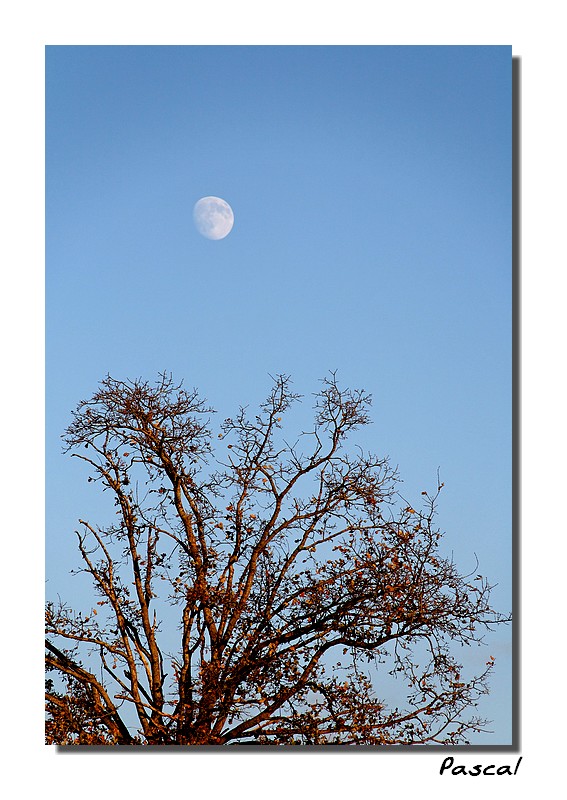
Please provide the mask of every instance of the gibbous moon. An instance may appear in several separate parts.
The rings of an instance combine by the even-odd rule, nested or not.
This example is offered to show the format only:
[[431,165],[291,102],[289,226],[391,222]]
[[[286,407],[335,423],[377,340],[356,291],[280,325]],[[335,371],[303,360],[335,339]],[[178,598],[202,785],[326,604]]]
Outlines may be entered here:
[[212,196],[207,196],[198,200],[194,207],[193,216],[195,225],[200,234],[209,239],[218,240],[226,237],[230,232],[234,223],[234,214],[229,204],[224,200],[218,197]]

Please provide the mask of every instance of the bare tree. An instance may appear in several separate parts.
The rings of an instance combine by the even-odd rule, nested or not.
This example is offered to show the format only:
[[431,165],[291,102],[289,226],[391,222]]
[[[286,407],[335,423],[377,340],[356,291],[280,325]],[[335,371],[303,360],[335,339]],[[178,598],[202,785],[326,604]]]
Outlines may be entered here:
[[[114,499],[116,522],[101,527],[82,519],[77,534],[83,572],[90,576],[99,599],[88,612],[75,611],[60,601],[47,605],[48,742],[67,744],[177,745],[270,744],[413,744],[466,742],[469,732],[481,730],[485,721],[467,715],[486,689],[493,658],[479,676],[465,678],[455,655],[458,646],[482,641],[481,631],[506,620],[489,605],[490,585],[479,575],[462,576],[453,562],[439,552],[441,533],[433,526],[440,486],[422,494],[419,510],[399,500],[397,475],[386,460],[347,446],[349,433],[369,423],[370,396],[361,391],[339,389],[334,373],[324,380],[315,400],[313,428],[290,443],[283,437],[282,417],[298,399],[285,375],[276,378],[269,396],[254,416],[242,407],[235,418],[225,420],[214,440],[209,426],[212,412],[194,391],[187,391],[164,373],[154,385],[142,380],[126,382],[107,377],[91,399],[80,403],[65,434],[66,449],[88,465],[89,477]],[[382,669],[405,687],[403,707],[389,707],[376,691]]]

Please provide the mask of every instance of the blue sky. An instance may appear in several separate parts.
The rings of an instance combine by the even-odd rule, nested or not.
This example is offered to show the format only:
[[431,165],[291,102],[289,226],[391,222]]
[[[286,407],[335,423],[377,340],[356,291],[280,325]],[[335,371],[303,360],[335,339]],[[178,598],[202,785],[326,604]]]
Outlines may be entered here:
[[[240,404],[258,404],[270,388],[270,374],[290,373],[306,404],[292,421],[300,427],[319,378],[336,369],[342,384],[364,388],[374,395],[373,424],[364,434],[364,447],[389,456],[399,467],[404,495],[411,499],[435,485],[437,467],[445,484],[438,515],[449,548],[464,571],[475,568],[475,552],[482,572],[498,584],[492,599],[502,612],[511,608],[511,47],[236,47],[48,47],[46,64],[47,526],[47,591],[69,597],[76,587],[67,572],[77,561],[72,532],[79,516],[95,503],[75,462],[61,455],[60,435],[78,401],[90,395],[103,375],[152,378],[162,369],[200,390],[224,418]],[[510,630],[488,639],[497,663],[492,695],[480,710],[494,721],[494,735],[476,741],[503,745],[510,741]],[[235,226],[225,240],[211,241],[199,236],[192,223],[193,204],[204,195],[222,196],[234,208]],[[471,665],[485,663],[486,651],[463,653]]]

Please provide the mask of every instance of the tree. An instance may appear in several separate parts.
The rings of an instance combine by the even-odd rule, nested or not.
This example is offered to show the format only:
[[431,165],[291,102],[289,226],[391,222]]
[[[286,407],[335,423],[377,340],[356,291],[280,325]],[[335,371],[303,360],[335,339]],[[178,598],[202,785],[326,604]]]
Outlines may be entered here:
[[[163,373],[155,384],[106,378],[91,399],[80,403],[65,434],[66,450],[87,464],[88,478],[113,498],[116,520],[102,527],[82,519],[77,534],[82,570],[91,578],[98,600],[88,612],[75,611],[61,601],[47,604],[47,742],[68,744],[223,745],[250,743],[280,744],[413,744],[466,742],[468,733],[481,730],[484,720],[465,716],[487,689],[492,656],[481,675],[465,678],[455,655],[458,646],[482,642],[481,631],[508,619],[490,608],[488,582],[479,575],[461,575],[452,560],[440,554],[441,533],[433,526],[441,484],[432,493],[422,492],[420,510],[398,500],[398,476],[387,460],[347,446],[350,433],[369,423],[370,397],[362,391],[340,389],[334,374],[324,379],[314,404],[314,426],[291,443],[283,437],[282,417],[298,399],[287,376],[277,377],[257,416],[242,408],[234,419],[225,419],[215,440],[209,426],[212,412],[198,396]],[[381,668],[405,687],[403,707],[389,708],[374,688]]]

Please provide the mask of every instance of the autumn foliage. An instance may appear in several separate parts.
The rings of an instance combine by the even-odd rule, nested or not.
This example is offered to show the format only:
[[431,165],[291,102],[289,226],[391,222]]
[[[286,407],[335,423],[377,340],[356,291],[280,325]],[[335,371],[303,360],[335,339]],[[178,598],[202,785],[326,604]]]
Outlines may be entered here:
[[[388,461],[349,447],[349,434],[368,424],[370,399],[363,391],[341,390],[333,374],[323,381],[315,400],[313,427],[289,442],[283,434],[283,417],[299,399],[286,376],[275,378],[270,395],[253,416],[245,409],[223,423],[217,436],[211,429],[212,412],[194,390],[188,391],[163,374],[155,384],[106,378],[91,399],[80,403],[65,434],[66,450],[86,464],[89,480],[114,501],[114,521],[103,526],[81,519],[77,539],[82,571],[90,576],[96,594],[88,610],[74,610],[62,601],[47,603],[47,743],[112,745],[351,744],[366,745],[460,743],[485,723],[474,715],[473,705],[486,690],[492,658],[481,675],[465,677],[456,656],[460,646],[479,642],[483,630],[505,620],[489,606],[489,583],[479,575],[462,576],[452,560],[441,554],[442,535],[433,524],[440,485],[412,507],[398,498],[398,479]],[[404,703],[392,705],[380,694],[383,673],[403,693]]]

